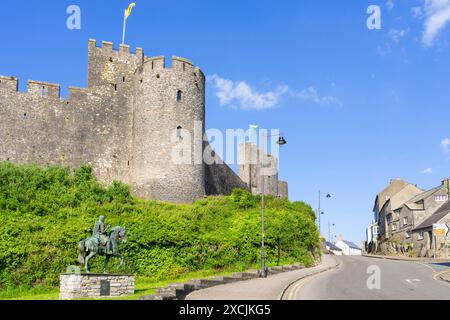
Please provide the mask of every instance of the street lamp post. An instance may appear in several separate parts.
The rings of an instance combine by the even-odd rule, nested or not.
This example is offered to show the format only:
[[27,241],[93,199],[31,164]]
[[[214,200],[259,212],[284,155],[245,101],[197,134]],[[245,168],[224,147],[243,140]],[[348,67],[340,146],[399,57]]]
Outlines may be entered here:
[[[262,228],[261,251],[261,277],[266,279],[267,275],[265,264],[265,223],[264,219],[265,199],[265,186],[263,171],[261,166],[261,216]],[[279,136],[279,141],[278,139],[277,144],[281,145],[285,145],[287,143],[285,139],[279,134],[275,135],[261,135],[261,137],[265,139],[269,137],[278,136]]]
[[332,234],[331,227],[333,227],[336,225],[333,223],[328,222],[328,230],[329,236],[328,234],[329,238],[329,242],[331,243],[333,239],[332,238]]
[[327,192],[321,192],[319,189],[318,196],[318,215],[319,233],[319,237],[321,233],[321,214],[324,214],[321,211],[321,195],[326,194],[326,198],[331,198],[331,194]]

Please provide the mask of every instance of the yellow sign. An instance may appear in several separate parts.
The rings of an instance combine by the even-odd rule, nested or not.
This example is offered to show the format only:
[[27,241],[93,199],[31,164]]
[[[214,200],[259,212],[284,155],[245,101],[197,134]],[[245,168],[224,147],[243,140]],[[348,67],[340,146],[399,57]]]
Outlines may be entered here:
[[446,236],[449,230],[446,224],[434,224],[433,227],[433,235],[436,236]]

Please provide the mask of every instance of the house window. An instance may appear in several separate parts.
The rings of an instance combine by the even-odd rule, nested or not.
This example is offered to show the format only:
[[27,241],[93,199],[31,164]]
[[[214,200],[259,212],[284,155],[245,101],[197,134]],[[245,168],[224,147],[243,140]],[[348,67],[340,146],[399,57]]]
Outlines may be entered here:
[[408,223],[408,217],[404,217],[403,220],[403,225],[407,225]]
[[406,231],[405,232],[405,238],[410,238],[410,232]]
[[438,202],[446,202],[448,200],[448,196],[446,195],[436,195],[435,197],[435,201]]
[[182,100],[182,92],[183,91],[179,90],[177,92],[177,102],[181,102]]
[[373,228],[373,235],[378,235],[378,228],[379,227],[375,226]]
[[397,228],[395,223],[393,223],[392,225],[392,229],[394,232]]
[[423,240],[424,238],[424,232],[422,231],[420,231],[418,235],[418,240]]

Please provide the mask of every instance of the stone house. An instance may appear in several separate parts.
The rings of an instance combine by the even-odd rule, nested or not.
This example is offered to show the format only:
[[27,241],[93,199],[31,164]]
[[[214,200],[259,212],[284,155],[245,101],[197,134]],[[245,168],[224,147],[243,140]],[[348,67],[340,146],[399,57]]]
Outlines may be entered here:
[[450,201],[448,200],[434,213],[412,230],[412,242],[414,247],[414,251],[420,256],[425,257],[432,257],[434,253],[434,246],[436,241],[436,258],[444,257],[448,257],[447,240],[444,236],[433,237],[433,224],[445,224],[450,225]]
[[[385,204],[390,198],[392,196],[398,192],[405,187],[408,183],[401,179],[397,178],[390,181],[389,185],[380,192],[376,196],[373,209],[374,217],[374,222],[379,225],[378,230],[378,236],[378,241],[385,232],[385,224],[379,224],[380,221],[381,211]],[[376,242],[374,246],[376,249]]]
[[392,236],[399,233],[399,211],[405,202],[420,194],[425,191],[414,185],[408,183],[395,194],[391,194],[389,198],[386,200],[379,213],[378,226],[379,224],[379,236],[378,240],[383,241],[387,240]]
[[426,219],[435,213],[449,198],[449,179],[447,178],[442,181],[441,185],[418,195],[406,202],[396,213],[400,219],[397,220],[398,226],[398,235],[401,240],[406,243],[414,243],[411,234],[412,230],[419,225]]

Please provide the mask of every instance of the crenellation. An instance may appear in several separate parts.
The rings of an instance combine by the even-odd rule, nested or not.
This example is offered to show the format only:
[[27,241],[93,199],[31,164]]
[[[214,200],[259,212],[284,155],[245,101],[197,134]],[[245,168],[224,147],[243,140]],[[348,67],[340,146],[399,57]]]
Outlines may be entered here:
[[194,72],[194,68],[193,64],[190,60],[183,58],[175,56],[173,56],[172,59],[172,68],[177,71],[186,72],[190,72],[190,73]]
[[142,48],[138,47],[136,47],[136,56],[140,61],[142,64],[144,60],[144,52]]
[[150,69],[153,70],[160,70],[165,69],[165,57],[163,56],[156,56],[154,57],[145,57],[144,62],[144,64],[148,64]]
[[60,98],[60,85],[58,84],[32,80],[28,80],[27,85],[27,92],[32,95],[36,96],[45,97],[49,97]]
[[87,93],[87,89],[73,86],[69,86],[68,90],[69,92],[69,100],[78,99],[82,99],[86,98]]
[[18,84],[19,86],[18,80],[16,77],[8,76],[0,76],[0,90],[4,90],[12,92],[18,92]]
[[113,42],[106,41],[102,41],[102,46],[101,48],[105,50],[108,50],[113,51],[113,44],[114,46]]
[[129,45],[121,44],[120,43],[120,47],[119,52],[127,54],[130,54],[130,47]]

